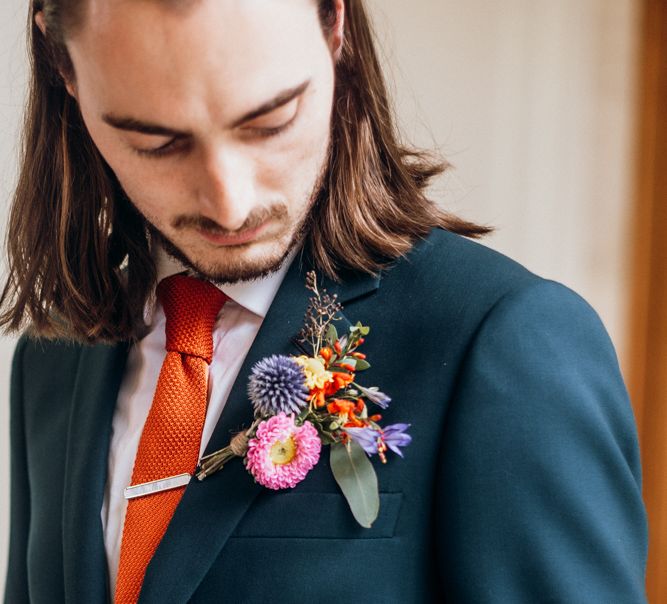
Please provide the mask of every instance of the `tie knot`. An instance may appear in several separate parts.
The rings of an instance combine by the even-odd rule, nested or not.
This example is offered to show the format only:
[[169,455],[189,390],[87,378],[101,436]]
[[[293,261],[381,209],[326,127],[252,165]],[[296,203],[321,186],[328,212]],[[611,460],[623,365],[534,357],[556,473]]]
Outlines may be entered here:
[[156,294],[164,309],[166,320],[166,351],[177,352],[196,356],[205,360],[207,364],[211,363],[213,352],[213,341],[212,334],[217,315],[227,299],[226,295],[211,283],[180,274],[164,278],[158,285]]

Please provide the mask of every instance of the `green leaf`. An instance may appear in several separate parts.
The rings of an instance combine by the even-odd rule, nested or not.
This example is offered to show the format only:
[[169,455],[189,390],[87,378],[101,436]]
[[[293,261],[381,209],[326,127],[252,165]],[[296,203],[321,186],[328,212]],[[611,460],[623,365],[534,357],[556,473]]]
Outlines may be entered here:
[[360,445],[351,439],[347,444],[337,443],[331,445],[330,454],[330,464],[334,477],[347,500],[353,514],[358,523],[365,528],[370,528],[377,517],[379,512],[379,500],[377,476],[371,462]]
[[356,368],[357,363],[358,361],[359,360],[353,357],[345,357],[336,362],[338,363],[336,364],[350,364],[351,366]]
[[369,369],[372,366],[365,360],[361,359],[357,359],[356,362],[355,369],[358,371]]
[[333,346],[334,342],[338,339],[338,335],[336,327],[332,324],[330,324],[327,330],[325,338],[326,340],[329,345]]

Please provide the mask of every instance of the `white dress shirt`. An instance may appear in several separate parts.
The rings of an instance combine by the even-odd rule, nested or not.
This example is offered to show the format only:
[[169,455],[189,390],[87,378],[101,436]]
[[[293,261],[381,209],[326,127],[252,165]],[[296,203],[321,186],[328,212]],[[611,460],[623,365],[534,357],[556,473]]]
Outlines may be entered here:
[[[130,483],[135,459],[143,427],[148,415],[165,355],[165,316],[160,303],[153,300],[146,306],[146,317],[150,330],[130,350],[112,422],[112,431],[108,461],[108,473],[101,515],[110,581],[111,596],[115,593],[115,589],[124,521],[127,507],[124,490]],[[264,279],[219,287],[229,298],[218,315],[213,332],[213,359],[209,369],[208,390],[209,398],[200,447],[201,457],[223,410],[230,391],[276,293],[295,255],[296,250],[286,260],[280,270]],[[181,265],[161,251],[157,255],[158,280],[185,270]]]

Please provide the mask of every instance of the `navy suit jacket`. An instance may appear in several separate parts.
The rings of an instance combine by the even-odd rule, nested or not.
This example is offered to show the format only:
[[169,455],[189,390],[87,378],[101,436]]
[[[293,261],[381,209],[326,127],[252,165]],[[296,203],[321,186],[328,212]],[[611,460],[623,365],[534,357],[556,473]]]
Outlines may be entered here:
[[[357,526],[330,472],[327,448],[318,464],[295,489],[272,492],[256,484],[238,459],[203,482],[191,481],[147,570],[139,602],[156,603],[377,602],[401,604],[435,602],[534,604],[539,603],[645,603],[644,578],[648,531],[640,486],[640,461],[634,419],[612,345],[595,312],[576,294],[556,283],[539,278],[502,255],[451,233],[436,230],[378,278],[348,273],[340,285],[328,284],[329,293],[339,293],[347,320],[372,326],[364,348],[373,366],[362,377],[393,397],[383,423],[410,422],[413,439],[402,459],[391,453],[385,466],[374,459],[379,479],[381,507],[378,519],[370,530]],[[109,601],[107,569],[100,519],[112,418],[129,345],[89,346],[23,337],[15,352],[11,396],[11,537],[5,601],[9,604],[28,602],[92,604]],[[303,284],[307,263],[297,258],[288,272],[249,353],[206,452],[226,446],[231,433],[250,423],[253,413],[245,393],[250,367],[265,355],[298,353],[291,340],[301,327],[309,295]]]

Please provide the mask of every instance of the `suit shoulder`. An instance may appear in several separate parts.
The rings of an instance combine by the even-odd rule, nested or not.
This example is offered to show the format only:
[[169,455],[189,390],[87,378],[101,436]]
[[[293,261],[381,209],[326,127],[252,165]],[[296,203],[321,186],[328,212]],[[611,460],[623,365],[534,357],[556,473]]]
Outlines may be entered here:
[[22,384],[24,390],[28,393],[35,391],[45,392],[54,391],[65,382],[69,383],[74,379],[83,345],[74,342],[61,340],[41,338],[25,332],[17,342],[14,352],[12,364],[12,381],[16,384]]
[[16,345],[14,353],[14,364],[29,365],[40,364],[54,362],[61,364],[66,363],[69,358],[77,360],[83,345],[77,342],[58,339],[51,339],[40,337],[26,331],[19,338]]
[[539,278],[516,261],[505,255],[479,242],[439,228],[434,228],[428,237],[415,245],[406,260],[413,264],[424,263],[433,269],[441,271],[456,265],[470,274],[485,276],[492,274],[503,280],[534,280]]
[[429,236],[415,244],[410,252],[398,261],[383,275],[382,288],[405,289],[405,284],[409,282],[409,289],[415,297],[434,300],[463,301],[474,306],[488,307],[510,292],[544,280],[507,256],[488,247],[459,235],[438,228],[432,229]]

